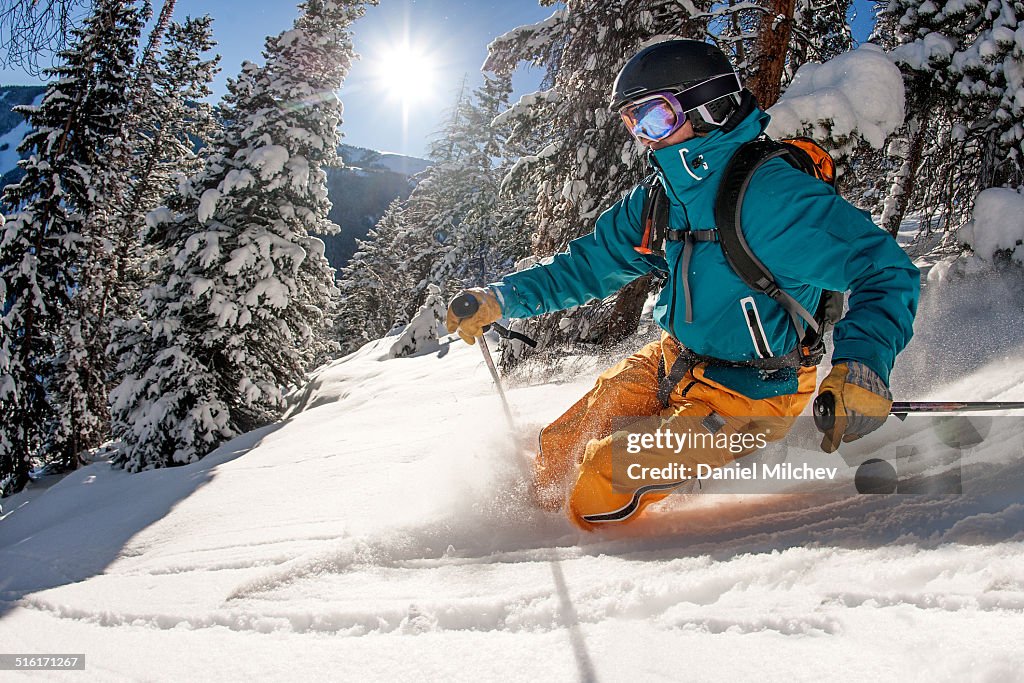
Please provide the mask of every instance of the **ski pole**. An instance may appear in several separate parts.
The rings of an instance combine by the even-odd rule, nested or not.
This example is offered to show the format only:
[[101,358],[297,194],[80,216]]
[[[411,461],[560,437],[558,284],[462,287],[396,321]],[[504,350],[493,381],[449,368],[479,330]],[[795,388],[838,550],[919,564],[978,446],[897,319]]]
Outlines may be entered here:
[[[905,419],[909,413],[950,413],[1024,409],[1024,402],[938,401],[934,402],[924,401],[893,402],[889,415],[894,415],[900,419]],[[830,431],[834,427],[835,421],[835,397],[831,392],[827,392],[814,399],[813,410],[815,424],[819,431],[824,432]]]
[[890,414],[904,417],[909,413],[937,413],[1012,410],[1024,409],[1024,402],[941,402],[920,402],[910,401],[908,402],[894,402]]
[[[501,401],[510,429],[516,431],[514,419],[501,380],[490,353],[489,347],[483,334],[476,336],[486,365],[491,375]],[[469,294],[464,294],[453,299],[451,303],[452,312],[461,319],[474,315],[479,308],[479,303],[476,298]]]

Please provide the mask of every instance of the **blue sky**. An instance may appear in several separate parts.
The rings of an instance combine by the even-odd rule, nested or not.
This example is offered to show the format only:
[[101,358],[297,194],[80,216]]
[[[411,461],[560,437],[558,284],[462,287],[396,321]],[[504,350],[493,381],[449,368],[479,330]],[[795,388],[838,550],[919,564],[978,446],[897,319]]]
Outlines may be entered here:
[[[541,6],[534,0],[381,0],[381,5],[368,8],[365,16],[353,26],[354,43],[362,58],[354,64],[340,93],[345,106],[343,130],[345,142],[353,145],[420,156],[424,155],[428,140],[440,125],[446,110],[451,107],[465,75],[471,88],[482,81],[479,69],[486,56],[486,45],[495,37],[518,26],[539,21],[550,15],[554,8]],[[260,54],[265,37],[289,28],[297,13],[295,5],[285,0],[177,0],[175,18],[208,13],[215,18],[214,31],[222,69],[214,86],[216,98],[223,94],[225,78],[237,73],[242,60],[262,61]],[[379,65],[392,56],[408,41],[421,56],[416,63],[430,63],[429,75],[410,85],[396,89],[380,72]],[[523,68],[514,81],[518,95],[536,87],[541,72]],[[18,70],[0,70],[0,84],[25,84],[38,82]],[[855,25],[858,38],[863,39],[869,25],[867,10]],[[858,6],[867,7],[867,0],[857,0]],[[398,99],[396,90],[402,91],[404,102]]]

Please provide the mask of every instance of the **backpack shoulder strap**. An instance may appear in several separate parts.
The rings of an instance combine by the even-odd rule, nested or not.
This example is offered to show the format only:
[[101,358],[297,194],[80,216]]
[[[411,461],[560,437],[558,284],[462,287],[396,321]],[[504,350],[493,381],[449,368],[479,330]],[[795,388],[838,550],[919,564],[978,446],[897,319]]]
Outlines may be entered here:
[[804,321],[810,330],[819,331],[819,326],[813,315],[791,296],[779,287],[770,271],[755,255],[744,237],[741,227],[741,212],[744,196],[754,174],[761,165],[774,158],[782,158],[799,170],[803,170],[800,160],[796,159],[788,145],[763,137],[746,143],[736,152],[725,169],[715,204],[715,217],[722,249],[729,265],[750,288],[765,294],[780,304],[790,315],[797,330],[801,329],[800,320]]
[[668,203],[666,193],[657,173],[653,173],[642,180],[641,185],[645,192],[645,197],[641,214],[641,224],[643,229],[641,245],[633,247],[637,252],[646,255],[664,255],[664,244],[668,222]]

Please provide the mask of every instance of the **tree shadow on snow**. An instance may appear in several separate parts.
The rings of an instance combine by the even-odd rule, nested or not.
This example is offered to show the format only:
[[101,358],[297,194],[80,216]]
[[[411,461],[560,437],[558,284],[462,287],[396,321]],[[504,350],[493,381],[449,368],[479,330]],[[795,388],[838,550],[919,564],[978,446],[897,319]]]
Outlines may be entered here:
[[[250,432],[228,442],[198,462],[186,466],[154,470],[134,474],[112,469],[105,463],[97,463],[69,474],[42,494],[16,508],[0,524],[0,620],[28,594],[82,581],[103,573],[110,564],[123,554],[131,539],[146,528],[162,519],[179,503],[213,480],[218,466],[240,457],[254,448],[267,436],[285,424],[280,422]],[[9,502],[17,504],[16,497]]]

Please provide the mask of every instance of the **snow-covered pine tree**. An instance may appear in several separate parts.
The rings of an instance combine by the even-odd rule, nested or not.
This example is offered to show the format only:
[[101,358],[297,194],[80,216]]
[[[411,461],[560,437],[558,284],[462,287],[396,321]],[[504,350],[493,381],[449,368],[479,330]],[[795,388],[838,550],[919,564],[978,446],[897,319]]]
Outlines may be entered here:
[[977,34],[953,56],[950,67],[955,80],[951,85],[955,95],[954,110],[960,114],[961,126],[953,130],[953,137],[977,164],[967,178],[960,176],[952,178],[956,184],[968,179],[975,195],[983,189],[1008,184],[1019,186],[1024,182],[1024,115],[1024,3],[1020,0],[990,0],[984,3],[980,19],[971,27]]
[[106,378],[109,367],[104,351],[109,333],[103,293],[110,290],[112,244],[116,239],[114,198],[122,196],[130,177],[130,171],[123,155],[123,142],[126,138],[130,95],[125,85],[131,78],[147,8],[139,8],[134,1],[111,0],[97,4],[97,12],[84,28],[93,32],[93,83],[81,113],[82,117],[95,122],[94,163],[91,169],[78,168],[73,172],[89,177],[90,204],[81,206],[84,213],[84,259],[77,267],[77,284],[71,301],[70,320],[60,336],[53,380],[50,389],[59,413],[45,445],[47,461],[61,468],[75,468],[82,452],[100,445],[107,438],[109,419]]
[[248,106],[262,69],[253,62],[244,61],[237,76],[227,78],[225,93],[215,108],[214,117],[215,122],[207,144],[199,149],[195,172],[182,178],[177,174],[170,179],[178,181],[171,193],[164,198],[164,204],[146,214],[145,242],[150,258],[157,257],[157,262],[148,266],[151,271],[159,270],[163,264],[162,256],[167,256],[172,248],[180,244],[189,236],[184,231],[194,228],[192,215],[199,200],[206,188],[202,184],[209,182],[208,172],[224,172],[224,149],[238,149],[242,144],[238,127],[231,125],[245,115],[241,110]]
[[[742,3],[736,4],[732,16],[741,20],[739,28],[727,32],[736,51],[736,61],[747,85],[765,108],[772,106],[800,67],[809,61],[822,62],[850,49],[853,43],[852,33],[846,19],[851,0],[766,0],[759,9],[756,30],[745,34],[742,29],[751,23],[748,17],[750,10]],[[716,35],[717,42],[726,42]]]
[[882,202],[881,226],[892,234],[896,234],[916,195],[917,179],[926,159],[925,148],[950,111],[941,86],[951,59],[955,40],[943,34],[958,32],[937,9],[931,0],[888,0],[879,12],[872,38],[889,48],[895,48],[893,54],[904,75],[907,113],[904,129],[889,144],[889,156],[897,162],[889,177],[889,188]]
[[480,118],[479,129],[488,131],[482,147],[487,157],[498,162],[498,166],[489,175],[493,183],[488,195],[489,199],[471,210],[466,220],[468,241],[463,250],[466,256],[461,277],[461,286],[479,286],[496,280],[515,269],[516,263],[530,254],[531,236],[528,226],[529,218],[534,209],[534,193],[521,180],[522,174],[511,173],[512,169],[520,167],[519,159],[532,147],[521,137],[518,142],[509,143],[511,128],[501,114],[508,109],[508,97],[510,93],[510,79],[506,76],[485,75],[485,83],[476,93],[477,106],[472,114]]
[[903,71],[908,93],[908,115],[904,132],[892,142],[893,153],[901,162],[893,173],[883,207],[883,226],[895,233],[910,207],[941,217],[947,230],[963,222],[979,190],[1020,178],[1021,112],[1020,100],[1022,48],[1015,36],[1024,14],[1024,4],[1010,0],[952,0],[944,3],[931,0],[891,0],[880,17],[876,34],[895,34],[893,55]]
[[147,226],[145,218],[172,190],[181,178],[197,170],[200,159],[195,150],[196,143],[208,141],[216,127],[211,106],[202,100],[210,93],[209,83],[215,73],[219,56],[204,60],[204,54],[213,47],[211,17],[188,18],[181,24],[169,22],[174,2],[168,0],[165,4],[128,88],[129,106],[119,153],[124,165],[124,183],[108,196],[108,236],[112,247],[104,263],[106,276],[97,295],[99,316],[94,333],[88,343],[90,357],[106,359],[103,385],[97,392],[109,412],[108,397],[111,390],[122,378],[114,373],[115,366],[106,351],[114,321],[129,319],[138,313],[140,292],[146,283],[152,251],[142,248]]
[[403,358],[426,352],[436,351],[438,347],[438,325],[445,319],[447,306],[438,286],[430,283],[427,287],[427,295],[424,303],[398,336],[387,353],[389,358]]
[[0,298],[5,313],[0,321],[0,480],[6,481],[8,492],[24,486],[31,459],[43,455],[44,443],[57,450],[44,453],[50,459],[72,461],[80,445],[95,440],[98,428],[97,407],[88,392],[95,379],[87,360],[80,357],[77,341],[89,334],[93,316],[86,293],[101,274],[93,266],[104,245],[93,227],[101,212],[100,202],[112,181],[106,154],[120,132],[125,74],[141,25],[139,11],[129,3],[116,0],[98,0],[94,11],[72,37],[72,47],[60,54],[61,65],[48,72],[52,79],[40,106],[19,108],[32,128],[18,148],[29,155],[20,165],[26,172],[20,183],[5,188],[2,201],[6,212],[13,212],[0,240]]
[[399,233],[405,229],[402,201],[395,199],[380,220],[369,232],[365,240],[357,240],[356,252],[339,274],[338,284],[341,294],[337,324],[337,337],[341,342],[343,354],[354,351],[361,345],[384,335],[396,321],[395,310],[405,310],[401,299],[405,296],[399,271],[400,263],[393,248]]
[[301,13],[293,28],[266,41],[264,68],[244,65],[242,77],[231,83],[230,120],[203,172],[182,185],[171,209],[155,211],[154,222],[172,248],[156,283],[143,292],[145,315],[119,325],[112,348],[119,354],[119,370],[125,378],[112,393],[115,438],[122,442],[117,462],[132,471],[186,463],[199,459],[225,439],[268,422],[281,413],[284,389],[300,380],[305,369],[322,358],[331,343],[326,336],[337,290],[320,241],[309,233],[327,234],[338,228],[329,224],[325,166],[336,163],[341,106],[336,96],[353,58],[350,24],[363,14],[365,2],[353,0],[310,0],[299,5]]

